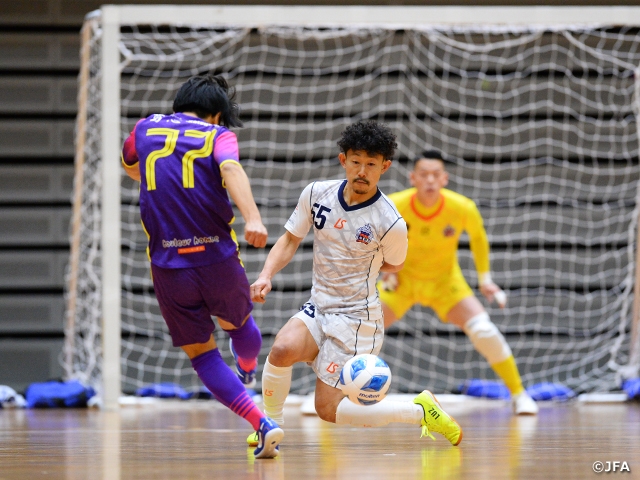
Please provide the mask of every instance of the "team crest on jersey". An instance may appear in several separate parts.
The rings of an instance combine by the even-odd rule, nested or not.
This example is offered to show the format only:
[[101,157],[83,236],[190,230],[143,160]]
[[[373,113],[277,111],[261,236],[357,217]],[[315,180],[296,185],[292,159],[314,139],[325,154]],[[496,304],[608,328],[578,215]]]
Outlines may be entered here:
[[366,224],[359,228],[356,233],[356,241],[360,243],[369,244],[373,238],[373,232],[370,224]]
[[450,237],[454,236],[456,232],[454,228],[450,225],[447,225],[443,231],[444,238],[445,237]]

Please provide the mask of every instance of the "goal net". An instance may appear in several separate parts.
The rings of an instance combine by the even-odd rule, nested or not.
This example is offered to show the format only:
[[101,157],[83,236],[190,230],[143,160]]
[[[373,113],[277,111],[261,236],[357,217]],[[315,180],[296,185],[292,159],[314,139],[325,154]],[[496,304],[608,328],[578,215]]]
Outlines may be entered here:
[[[343,127],[362,118],[388,123],[398,137],[397,159],[380,183],[385,194],[407,188],[412,159],[427,147],[442,150],[449,161],[450,188],[474,200],[480,208],[490,241],[493,278],[509,295],[504,311],[487,304],[488,313],[509,341],[526,386],[553,381],[583,392],[616,390],[624,376],[637,374],[637,358],[631,361],[638,187],[638,67],[640,63],[640,38],[638,26],[505,25],[312,26],[260,23],[253,25],[186,23],[121,21],[117,43],[107,45],[100,13],[85,23],[84,57],[79,120],[74,242],[67,278],[68,299],[65,366],[68,375],[99,386],[103,365],[104,273],[115,261],[102,259],[108,246],[103,233],[104,163],[119,164],[117,153],[105,159],[105,141],[116,153],[138,119],[154,113],[170,113],[173,97],[179,86],[192,75],[205,72],[222,73],[237,90],[244,128],[237,130],[241,157],[269,233],[269,247],[276,241],[304,186],[315,179],[342,178],[336,142]],[[174,347],[157,306],[145,251],[147,239],[140,225],[137,184],[120,174],[120,242],[115,263],[119,263],[120,325],[115,335],[120,351],[121,391],[129,393],[148,383],[175,382],[192,391],[201,386],[184,352]],[[394,373],[392,392],[413,392],[428,388],[438,392],[455,392],[468,378],[496,378],[462,332],[439,321],[429,309],[414,306],[403,320],[387,331],[382,354]],[[313,237],[308,235],[291,263],[274,278],[274,289],[264,306],[258,305],[253,312],[264,338],[260,359],[262,365],[277,332],[310,296]],[[103,138],[107,104],[103,99],[106,74],[119,83],[119,127],[115,138]],[[250,281],[256,278],[269,251],[254,249],[241,242],[241,253]],[[305,364],[294,368],[293,393],[312,392],[316,378]],[[459,257],[466,279],[476,289],[477,280],[467,238],[462,236]],[[119,54],[116,73],[103,71],[105,51]],[[223,356],[231,363],[227,337],[218,329],[215,336]],[[242,237],[243,221],[238,214],[234,228]]]

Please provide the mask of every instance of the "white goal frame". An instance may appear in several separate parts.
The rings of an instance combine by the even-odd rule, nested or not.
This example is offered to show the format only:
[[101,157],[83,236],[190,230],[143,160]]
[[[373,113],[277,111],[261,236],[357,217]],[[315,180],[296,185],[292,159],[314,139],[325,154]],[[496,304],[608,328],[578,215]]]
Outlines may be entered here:
[[[345,25],[352,26],[414,27],[421,25],[559,25],[589,25],[640,26],[640,7],[619,6],[615,7],[487,7],[351,6],[172,6],[107,5],[87,17],[100,19],[102,32],[101,87],[102,96],[101,153],[103,159],[117,159],[120,155],[121,144],[120,131],[120,52],[117,46],[120,40],[120,28],[122,24],[236,26],[288,25],[325,26]],[[101,245],[102,283],[102,340],[103,344],[102,387],[103,406],[108,409],[117,408],[121,391],[121,348],[120,181],[121,175],[119,161],[102,161],[102,207]],[[632,338],[632,353],[638,354],[638,308],[636,295],[634,302]],[[640,290],[636,276],[636,293]]]

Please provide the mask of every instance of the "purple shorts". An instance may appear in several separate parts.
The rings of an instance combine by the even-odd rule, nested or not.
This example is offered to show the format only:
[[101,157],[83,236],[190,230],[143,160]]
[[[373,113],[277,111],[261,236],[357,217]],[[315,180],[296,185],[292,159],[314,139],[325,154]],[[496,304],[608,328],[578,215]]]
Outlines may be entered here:
[[250,297],[250,288],[245,271],[236,253],[222,262],[200,267],[169,269],[151,265],[155,293],[164,319],[172,337],[173,345],[177,347],[197,343],[206,343],[215,329],[211,316],[216,316],[239,328],[254,307]]

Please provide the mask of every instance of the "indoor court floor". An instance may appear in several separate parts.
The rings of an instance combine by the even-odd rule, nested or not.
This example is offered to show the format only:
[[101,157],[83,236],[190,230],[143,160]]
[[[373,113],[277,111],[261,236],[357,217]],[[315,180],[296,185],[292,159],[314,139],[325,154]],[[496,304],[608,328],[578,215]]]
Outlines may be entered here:
[[[250,425],[214,401],[161,401],[122,406],[118,411],[76,409],[0,410],[0,479],[153,479],[425,479],[486,480],[515,479],[589,479],[601,476],[640,479],[640,402],[610,403],[541,403],[539,416],[514,417],[505,401],[470,399],[460,396],[440,396],[441,405],[463,426],[464,438],[459,447],[454,447],[436,433],[436,441],[420,437],[420,427],[396,424],[382,428],[359,429],[328,424],[314,416],[300,414],[300,404],[288,403],[285,420],[285,434],[279,458],[255,460],[245,441],[251,430]],[[602,468],[610,472],[594,473],[594,462],[602,462]]]

